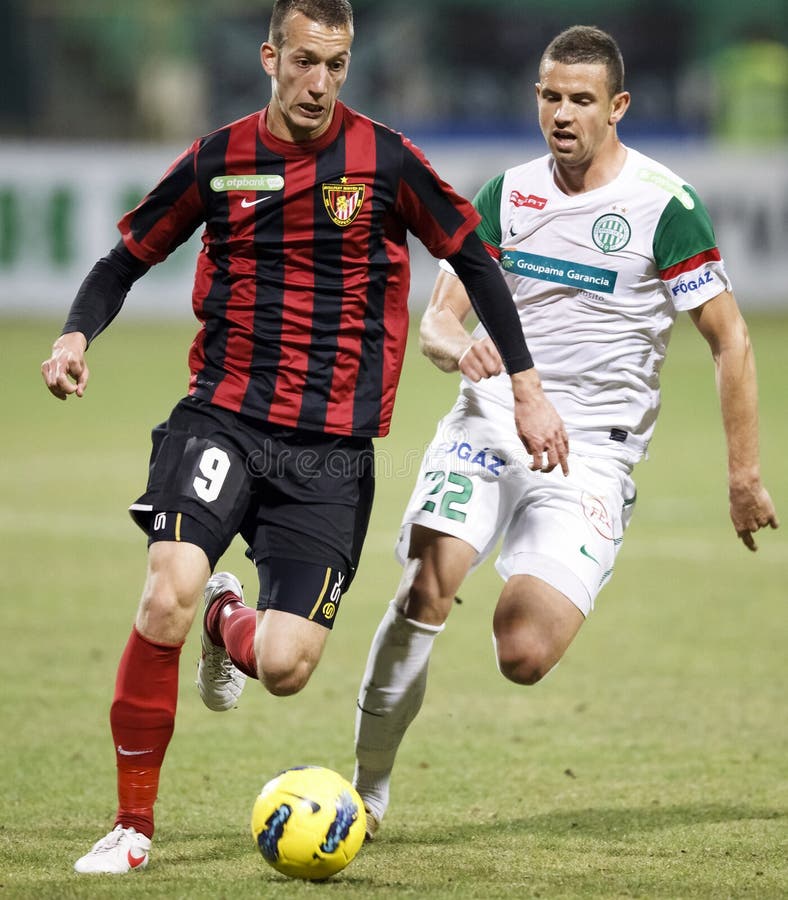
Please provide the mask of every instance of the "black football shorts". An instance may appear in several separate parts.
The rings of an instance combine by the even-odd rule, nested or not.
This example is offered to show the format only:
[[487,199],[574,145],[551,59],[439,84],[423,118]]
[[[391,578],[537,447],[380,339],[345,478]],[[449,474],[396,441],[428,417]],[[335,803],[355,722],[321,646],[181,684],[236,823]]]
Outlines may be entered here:
[[258,422],[190,396],[177,403],[168,420],[153,429],[147,491],[130,508],[131,516],[148,535],[149,544],[158,541],[186,541],[204,549],[212,570],[237,533],[247,542],[249,556],[258,568],[260,579],[259,609],[277,608],[296,613],[332,627],[341,595],[348,589],[356,570],[369,521],[374,491],[374,465],[372,440],[291,429]]

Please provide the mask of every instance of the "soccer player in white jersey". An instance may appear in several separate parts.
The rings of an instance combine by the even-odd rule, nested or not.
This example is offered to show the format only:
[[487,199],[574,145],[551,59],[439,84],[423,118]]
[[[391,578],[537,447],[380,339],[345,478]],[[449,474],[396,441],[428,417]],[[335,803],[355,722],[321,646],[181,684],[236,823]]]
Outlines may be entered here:
[[404,565],[401,583],[374,636],[358,699],[355,783],[367,806],[370,838],[388,806],[390,777],[400,740],[421,706],[433,640],[441,632],[464,577],[503,539],[497,567],[505,582],[493,615],[494,641],[500,673],[517,684],[536,684],[562,658],[610,576],[636,498],[631,469],[644,456],[660,406],[659,375],[676,313],[686,310],[709,345],[714,361],[728,455],[730,514],[736,532],[749,550],[756,550],[753,533],[764,526],[778,527],[776,513],[759,471],[757,392],[753,353],[707,213],[694,190],[669,169],[620,142],[616,127],[629,105],[620,50],[611,36],[593,27],[575,26],[555,37],[542,55],[536,92],[539,120],[550,153],[487,181],[474,202],[483,217],[477,231],[505,272],[546,393],[565,422],[570,444],[569,475],[532,466],[512,427],[512,396],[496,349],[480,326],[470,335],[462,325],[471,307],[459,279],[443,264],[420,329],[424,353],[442,370],[462,373],[459,396],[428,449],[404,519],[397,552]]

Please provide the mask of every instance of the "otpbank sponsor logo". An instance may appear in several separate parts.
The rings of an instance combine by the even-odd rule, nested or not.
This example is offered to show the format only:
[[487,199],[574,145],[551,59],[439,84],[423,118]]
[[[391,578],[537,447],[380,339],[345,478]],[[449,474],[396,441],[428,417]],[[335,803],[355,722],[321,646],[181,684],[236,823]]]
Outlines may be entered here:
[[212,191],[217,193],[233,191],[280,191],[284,186],[284,180],[282,176],[277,174],[226,174],[213,177],[210,182],[210,187]]

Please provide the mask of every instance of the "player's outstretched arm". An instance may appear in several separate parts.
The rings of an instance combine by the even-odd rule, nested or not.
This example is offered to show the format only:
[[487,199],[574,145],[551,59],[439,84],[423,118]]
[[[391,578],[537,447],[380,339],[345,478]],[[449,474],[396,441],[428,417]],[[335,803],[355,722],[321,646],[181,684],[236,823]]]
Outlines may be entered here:
[[568,458],[569,448],[568,437],[562,420],[552,404],[545,395],[536,369],[532,368],[512,375],[511,379],[514,396],[514,408],[515,422],[520,439],[533,458],[532,469],[548,473],[559,466],[565,476],[569,474]]
[[[460,279],[448,272],[440,271],[430,301],[421,322],[420,341],[422,352],[442,371],[459,371],[473,381],[499,374],[505,369],[498,349],[489,337],[474,340],[463,325],[472,307],[467,293]],[[511,376],[515,405],[515,424],[520,438],[533,459],[533,468],[548,472],[560,465],[564,474],[568,474],[568,438],[562,421],[543,391],[539,377],[534,367]]]
[[90,342],[108,326],[120,310],[127,294],[134,282],[147,272],[151,266],[134,257],[120,241],[108,254],[97,262],[83,281],[72,304],[61,336],[55,341],[51,357],[42,363],[41,369],[44,380],[52,394],[62,400],[75,393],[79,397],[83,396],[90,373],[85,361],[85,352]]
[[728,480],[730,515],[737,534],[748,549],[754,552],[757,548],[753,535],[762,527],[777,528],[779,523],[773,503],[761,480],[759,451],[757,383],[754,355],[746,325],[732,294],[726,291],[691,312],[694,323],[710,346],[716,369],[716,380],[728,453]]
[[420,344],[423,354],[440,369],[447,372],[458,371],[475,382],[487,377],[499,374],[504,370],[502,359],[494,343],[488,337],[476,341],[466,329],[464,323],[472,307],[466,291],[459,278],[446,271],[440,271],[428,305],[421,322],[420,331]]
[[83,396],[89,377],[89,370],[85,360],[85,353],[88,341],[82,332],[71,332],[60,336],[54,343],[51,356],[41,364],[41,372],[46,385],[50,392],[59,399],[64,400],[71,394],[76,394],[78,398]]

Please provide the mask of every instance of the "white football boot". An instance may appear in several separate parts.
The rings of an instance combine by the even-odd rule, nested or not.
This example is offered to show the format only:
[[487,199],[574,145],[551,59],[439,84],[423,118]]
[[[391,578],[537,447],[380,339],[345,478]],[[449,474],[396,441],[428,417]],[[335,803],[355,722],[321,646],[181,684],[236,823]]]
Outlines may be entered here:
[[246,683],[246,675],[235,667],[224,647],[215,645],[208,635],[205,624],[210,607],[226,593],[231,592],[243,600],[242,586],[235,576],[227,572],[215,573],[208,581],[204,591],[204,600],[205,608],[201,641],[202,649],[198,667],[196,684],[204,704],[213,711],[225,711],[235,707]]
[[370,842],[374,840],[380,826],[380,818],[374,815],[366,803],[364,807],[366,816],[365,839],[366,842]]
[[90,852],[78,859],[74,865],[75,872],[82,874],[124,874],[128,872],[145,868],[148,864],[151,840],[131,827],[126,828],[118,824],[112,831],[95,843]]

